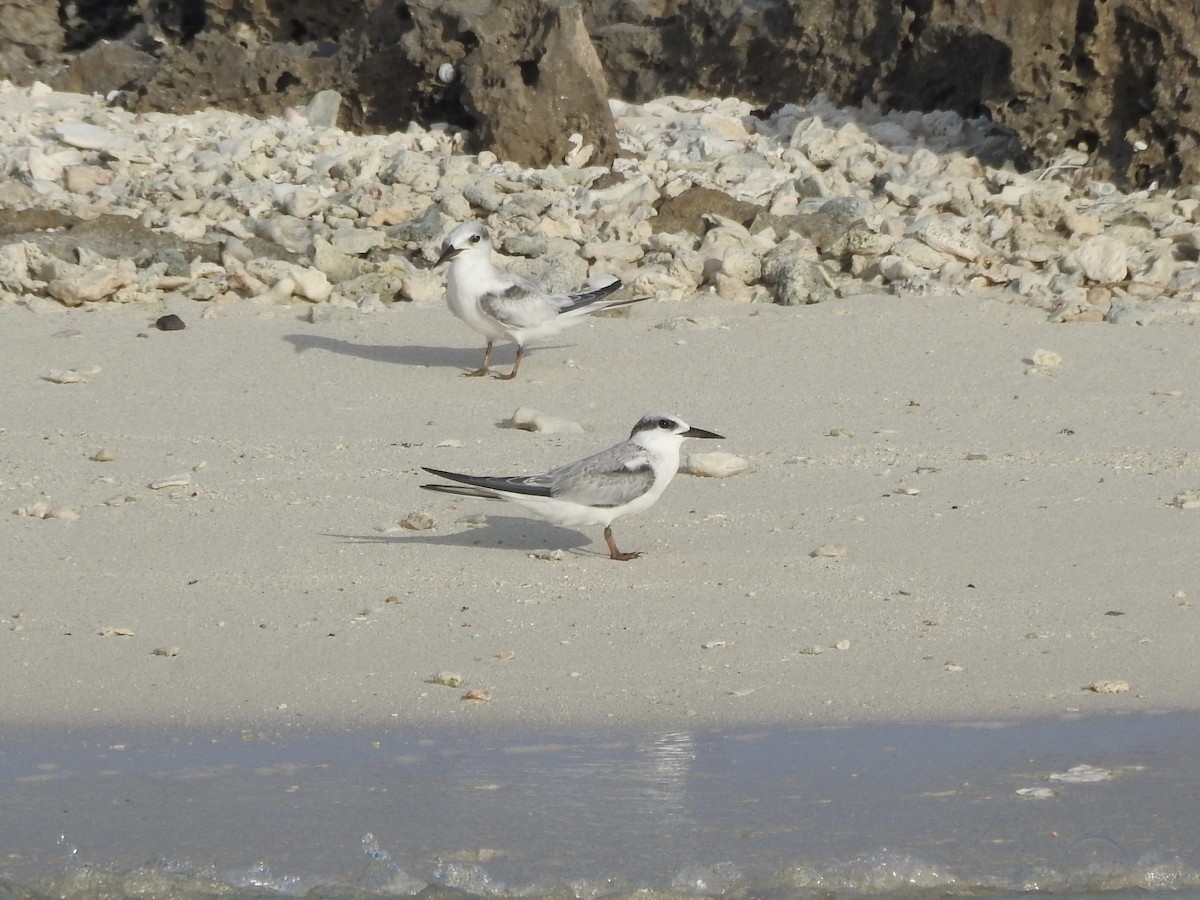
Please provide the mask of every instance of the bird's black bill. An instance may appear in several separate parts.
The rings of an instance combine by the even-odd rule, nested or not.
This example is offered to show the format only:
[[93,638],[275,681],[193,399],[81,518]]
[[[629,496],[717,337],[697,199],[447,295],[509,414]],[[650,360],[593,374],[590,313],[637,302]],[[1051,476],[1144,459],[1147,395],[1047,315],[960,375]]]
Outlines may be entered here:
[[722,435],[703,429],[692,427],[689,430],[683,433],[681,437],[689,438],[726,439]]
[[461,252],[461,248],[450,247],[445,249],[434,264],[435,268],[448,260],[452,259]]

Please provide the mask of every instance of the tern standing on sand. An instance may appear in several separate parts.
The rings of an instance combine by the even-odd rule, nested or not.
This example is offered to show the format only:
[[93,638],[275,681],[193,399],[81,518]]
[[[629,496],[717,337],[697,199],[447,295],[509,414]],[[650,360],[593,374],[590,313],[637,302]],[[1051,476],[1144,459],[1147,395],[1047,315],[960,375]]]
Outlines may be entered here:
[[618,551],[611,530],[612,521],[647,509],[656,502],[679,469],[681,444],[685,438],[724,439],[720,434],[692,427],[674,415],[650,412],[638,421],[627,440],[596,454],[539,475],[519,476],[476,476],[428,468],[423,470],[458,484],[427,484],[420,487],[445,493],[509,501],[555,524],[568,527],[602,524],[611,560],[632,560],[642,553]]
[[646,298],[607,300],[603,299],[623,285],[618,280],[593,291],[574,294],[547,292],[530,280],[497,267],[492,261],[493,250],[489,230],[479,222],[457,225],[444,240],[436,266],[451,260],[447,278],[447,299],[450,310],[460,319],[487,339],[483,364],[480,368],[464,374],[471,376],[488,375],[493,343],[497,340],[509,340],[518,344],[514,365],[510,374],[493,376],[508,381],[516,376],[527,344],[555,336],[565,328],[600,310],[622,307]]

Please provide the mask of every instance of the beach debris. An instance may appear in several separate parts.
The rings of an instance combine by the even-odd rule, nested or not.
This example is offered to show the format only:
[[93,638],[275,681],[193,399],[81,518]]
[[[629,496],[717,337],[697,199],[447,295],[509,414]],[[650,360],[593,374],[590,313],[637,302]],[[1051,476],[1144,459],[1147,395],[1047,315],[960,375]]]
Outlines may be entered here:
[[513,414],[509,422],[509,427],[516,429],[547,434],[566,434],[583,433],[585,429],[578,423],[568,419],[550,416],[530,407],[519,407]]
[[405,516],[399,523],[400,527],[404,529],[418,531],[429,530],[435,528],[437,524],[435,520],[429,513],[422,511],[412,511]]
[[1017,789],[1015,793],[1020,796],[1027,797],[1033,799],[1051,799],[1058,796],[1057,792],[1047,787],[1036,787],[1034,788],[1025,788]]
[[561,548],[556,548],[552,549],[546,548],[540,548],[532,551],[528,554],[531,558],[552,561],[561,561],[567,559],[567,552]]
[[460,674],[452,671],[444,670],[438,672],[428,680],[428,683],[440,685],[455,688],[461,687],[465,682],[465,678]]
[[727,646],[727,642],[724,640],[711,640],[701,643],[701,649],[712,649],[723,648]]
[[488,702],[493,698],[490,690],[482,689],[474,689],[464,694],[462,699],[465,701]]
[[748,461],[741,457],[731,453],[716,451],[703,453],[692,453],[685,455],[680,470],[686,474],[704,477],[724,478],[733,476],[745,471],[749,465]]
[[1200,508],[1200,491],[1186,491],[1176,495],[1172,500],[1172,505],[1180,509],[1191,509]]
[[1037,349],[1026,362],[1026,374],[1033,375],[1053,376],[1063,366],[1063,358],[1057,352],[1044,349]]
[[171,658],[178,657],[181,653],[181,649],[176,646],[170,646],[166,647],[159,647],[151,651],[151,655],[162,657]]
[[1108,694],[1124,693],[1130,691],[1130,686],[1128,682],[1123,680],[1101,680],[1090,683],[1083,688],[1095,693]]
[[44,501],[39,501],[15,509],[15,515],[43,519],[55,519],[67,521],[72,521],[80,519],[80,514],[72,508],[64,505],[52,506]]
[[88,382],[88,376],[96,374],[102,370],[98,367],[94,367],[82,371],[73,369],[59,370],[52,370],[43,379],[56,384],[83,384]]
[[811,551],[809,555],[814,558],[843,559],[847,557],[849,548],[845,545],[835,544],[824,544]]
[[191,478],[189,473],[180,473],[150,482],[147,486],[153,490],[161,490],[176,487],[185,487],[191,484]]
[[1088,764],[1081,764],[1072,767],[1063,773],[1053,773],[1048,776],[1049,780],[1067,783],[1093,783],[1110,780],[1114,777],[1113,772],[1109,770]]
[[853,438],[856,433],[853,429],[841,427],[836,427],[825,432],[825,436],[834,437],[842,437]]
[[99,631],[99,635],[105,637],[129,637],[136,636],[136,632],[131,629],[119,627],[105,626]]
[[185,324],[179,316],[174,314],[168,314],[157,319],[154,326],[161,331],[180,331],[186,328]]
[[457,449],[465,446],[465,442],[461,439],[449,438],[438,442],[433,446],[436,448],[442,448]]
[[116,455],[115,451],[109,448],[102,448],[97,450],[90,459],[96,462],[110,462],[116,460]]
[[496,654],[496,658],[502,661],[510,661],[516,659],[517,655],[515,651],[509,650],[501,650]]
[[799,652],[804,655],[818,656],[824,654],[824,648],[818,645],[812,645],[799,651]]

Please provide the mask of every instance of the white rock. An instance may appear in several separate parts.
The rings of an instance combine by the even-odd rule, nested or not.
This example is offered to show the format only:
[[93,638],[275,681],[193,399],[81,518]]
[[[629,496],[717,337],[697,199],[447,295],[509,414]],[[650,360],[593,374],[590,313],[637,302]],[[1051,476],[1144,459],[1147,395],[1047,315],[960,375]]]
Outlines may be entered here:
[[585,429],[578,423],[571,420],[546,415],[531,407],[519,407],[513,414],[510,420],[510,427],[527,431],[551,434],[562,434],[583,433]]
[[705,477],[724,478],[733,476],[745,471],[749,465],[748,461],[741,457],[727,452],[714,451],[712,452],[690,453],[685,456],[680,470],[686,474]]
[[80,149],[95,150],[104,150],[115,146],[119,139],[108,129],[88,123],[78,122],[71,122],[58,125],[55,129],[58,138],[64,143]]
[[1128,248],[1122,241],[1103,235],[1097,235],[1088,238],[1074,251],[1068,256],[1068,260],[1080,269],[1088,280],[1100,284],[1111,284],[1123,281],[1128,275]]

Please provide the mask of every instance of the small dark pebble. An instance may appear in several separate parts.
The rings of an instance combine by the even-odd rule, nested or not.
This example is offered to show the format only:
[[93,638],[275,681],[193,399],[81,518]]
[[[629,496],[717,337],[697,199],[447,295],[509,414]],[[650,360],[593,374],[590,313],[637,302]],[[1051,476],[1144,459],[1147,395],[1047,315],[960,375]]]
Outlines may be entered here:
[[182,319],[178,316],[174,314],[169,314],[159,318],[155,324],[158,329],[164,331],[175,331],[184,330],[186,326]]

